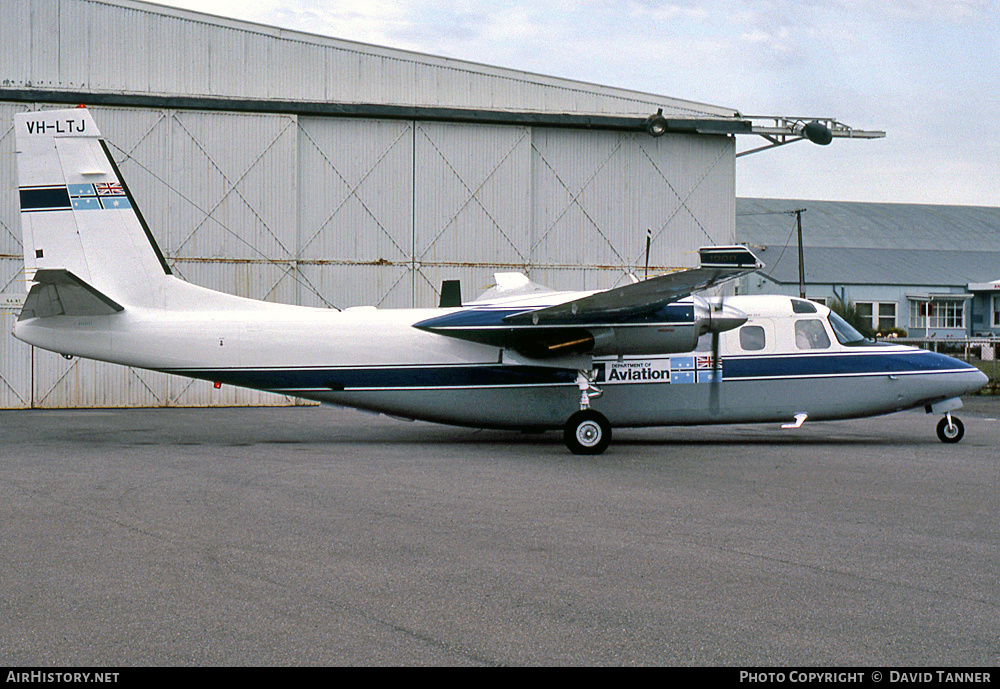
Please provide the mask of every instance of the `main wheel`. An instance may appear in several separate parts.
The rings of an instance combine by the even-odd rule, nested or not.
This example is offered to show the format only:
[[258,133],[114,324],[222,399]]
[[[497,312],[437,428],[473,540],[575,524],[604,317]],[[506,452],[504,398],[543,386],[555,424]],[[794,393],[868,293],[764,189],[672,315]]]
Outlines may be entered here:
[[945,443],[957,443],[964,437],[964,425],[961,420],[956,417],[952,416],[949,423],[949,417],[942,418],[937,425],[937,434],[940,440]]
[[612,430],[609,421],[601,414],[591,409],[577,411],[569,419],[564,428],[564,441],[572,453],[582,455],[595,455],[603,453],[607,448],[611,441]]

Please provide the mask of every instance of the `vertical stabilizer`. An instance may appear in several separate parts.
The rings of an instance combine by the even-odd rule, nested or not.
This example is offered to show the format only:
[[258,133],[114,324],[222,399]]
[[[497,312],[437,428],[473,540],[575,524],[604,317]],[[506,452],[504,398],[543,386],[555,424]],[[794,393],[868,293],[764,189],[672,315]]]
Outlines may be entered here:
[[89,111],[83,108],[15,114],[18,181],[26,273],[29,281],[39,269],[65,270],[122,304],[155,305],[170,272],[111,156]]

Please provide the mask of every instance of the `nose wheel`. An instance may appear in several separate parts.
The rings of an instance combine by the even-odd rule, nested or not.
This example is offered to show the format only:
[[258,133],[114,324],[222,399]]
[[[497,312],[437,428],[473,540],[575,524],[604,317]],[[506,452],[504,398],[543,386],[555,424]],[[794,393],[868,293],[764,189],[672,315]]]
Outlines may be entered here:
[[961,420],[953,416],[949,412],[939,422],[936,429],[939,439],[945,443],[957,443],[964,437],[964,425]]

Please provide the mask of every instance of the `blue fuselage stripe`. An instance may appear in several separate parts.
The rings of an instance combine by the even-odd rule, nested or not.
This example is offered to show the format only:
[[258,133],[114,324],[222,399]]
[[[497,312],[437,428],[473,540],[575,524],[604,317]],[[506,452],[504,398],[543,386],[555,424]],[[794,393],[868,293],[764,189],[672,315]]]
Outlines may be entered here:
[[970,365],[947,356],[925,351],[914,351],[886,354],[832,354],[797,356],[780,355],[747,357],[723,357],[723,375],[725,379],[795,377],[815,377],[853,375],[934,373],[975,368]]
[[537,385],[555,385],[573,383],[576,375],[574,371],[544,367],[497,365],[425,366],[382,368],[279,368],[257,369],[172,369],[165,372],[256,389],[289,391],[294,390],[331,390],[372,389],[498,387]]
[[[256,389],[284,391],[462,388],[548,386],[575,385],[576,374],[574,370],[535,366],[473,364],[446,366],[436,365],[392,367],[300,367],[193,369],[169,369],[164,372]],[[914,351],[888,354],[779,355],[748,357],[722,357],[722,379],[726,381],[844,376],[901,375],[943,373],[970,370],[975,368],[950,357],[929,352]]]

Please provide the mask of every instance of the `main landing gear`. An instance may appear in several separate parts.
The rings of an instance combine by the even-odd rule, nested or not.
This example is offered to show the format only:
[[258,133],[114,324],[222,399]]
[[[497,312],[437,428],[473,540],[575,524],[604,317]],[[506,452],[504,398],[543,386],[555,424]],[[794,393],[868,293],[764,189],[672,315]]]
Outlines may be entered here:
[[572,453],[580,455],[597,455],[603,453],[611,443],[612,431],[610,423],[604,415],[590,408],[590,400],[598,398],[604,393],[594,385],[593,377],[589,372],[578,371],[577,384],[580,391],[580,410],[571,415],[564,427],[564,441]]
[[945,443],[957,443],[964,437],[964,425],[960,419],[952,416],[950,412],[946,412],[945,416],[941,419],[937,425],[936,431],[940,440]]

